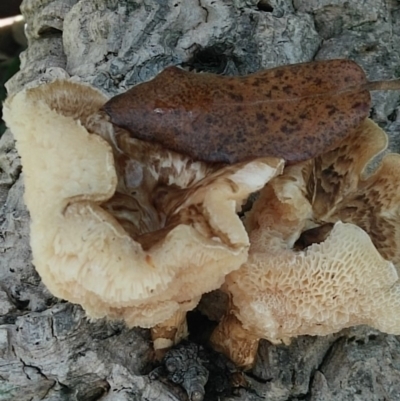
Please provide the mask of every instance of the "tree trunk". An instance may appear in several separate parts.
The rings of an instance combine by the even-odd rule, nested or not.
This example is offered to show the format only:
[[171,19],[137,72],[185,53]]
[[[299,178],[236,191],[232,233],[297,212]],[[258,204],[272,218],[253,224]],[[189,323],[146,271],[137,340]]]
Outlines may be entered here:
[[[27,23],[28,49],[22,56],[21,71],[7,83],[9,94],[60,77],[71,77],[91,84],[110,96],[120,93],[140,82],[148,80],[168,65],[181,65],[201,71],[241,75],[276,66],[318,59],[351,58],[362,66],[371,80],[400,78],[400,2],[392,0],[118,0],[24,0],[22,10]],[[68,400],[72,401],[173,400],[185,399],[186,395],[170,382],[149,377],[149,373],[155,366],[149,332],[142,329],[128,329],[121,323],[88,320],[80,307],[55,298],[45,288],[31,263],[29,243],[29,215],[23,203],[23,176],[11,133],[7,132],[0,141],[0,400]],[[250,386],[219,394],[220,400],[309,400],[313,401],[354,400],[400,400],[400,338],[383,334],[367,327],[358,327],[327,337],[299,337],[289,346],[275,346],[265,341],[261,343],[255,368],[245,377]],[[399,152],[400,114],[399,92],[374,92],[372,116],[391,136],[389,150]],[[206,393],[205,400],[217,400],[218,393]]]

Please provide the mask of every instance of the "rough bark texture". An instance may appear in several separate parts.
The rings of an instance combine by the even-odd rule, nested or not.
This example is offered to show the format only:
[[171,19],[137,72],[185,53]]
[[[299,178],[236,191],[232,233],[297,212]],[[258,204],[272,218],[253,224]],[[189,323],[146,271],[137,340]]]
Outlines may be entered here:
[[[400,77],[400,3],[395,0],[234,0],[25,0],[22,9],[26,19],[29,48],[22,56],[21,70],[8,84],[9,93],[59,77],[73,77],[96,86],[109,95],[117,94],[137,83],[149,79],[168,65],[191,65],[197,69],[228,74],[243,74],[274,66],[311,60],[344,57],[353,59],[363,67],[371,80]],[[69,400],[73,401],[172,400],[185,399],[186,395],[171,383],[148,374],[155,365],[147,330],[127,329],[123,324],[102,321],[90,322],[79,307],[54,298],[44,287],[30,262],[29,235],[29,215],[23,203],[23,177],[11,134],[7,132],[0,142],[0,400]],[[220,393],[220,400],[322,401],[347,400],[400,400],[400,337],[385,335],[363,326],[326,337],[306,337],[295,339],[290,346],[274,346],[266,342],[260,344],[256,366],[246,379],[251,386],[237,389],[232,395]],[[400,94],[396,92],[377,93],[373,94],[372,116],[391,136],[390,150],[400,152]],[[217,399],[216,393],[206,393],[205,400]]]

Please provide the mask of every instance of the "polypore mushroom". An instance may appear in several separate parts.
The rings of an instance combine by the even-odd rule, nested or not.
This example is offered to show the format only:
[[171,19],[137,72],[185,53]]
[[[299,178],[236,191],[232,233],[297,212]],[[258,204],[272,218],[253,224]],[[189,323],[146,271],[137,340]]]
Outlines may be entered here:
[[308,196],[311,200],[313,214],[312,219],[315,225],[319,226],[326,223],[334,223],[339,220],[357,225],[365,230],[371,238],[375,246],[384,258],[393,262],[400,273],[400,188],[399,172],[400,168],[400,154],[386,154],[375,170],[370,174],[372,160],[387,147],[387,136],[373,121],[367,120],[355,133],[341,143],[338,148],[315,159],[312,163],[312,172],[307,180]]
[[[301,335],[325,335],[353,325],[367,324],[387,333],[400,334],[400,285],[397,272],[393,263],[398,264],[400,250],[398,244],[400,204],[397,175],[400,168],[400,155],[387,155],[378,170],[370,176],[366,176],[366,167],[373,157],[387,146],[386,134],[369,119],[342,142],[338,148],[313,160],[287,167],[282,175],[268,183],[246,218],[251,244],[248,261],[238,270],[228,275],[224,287],[231,297],[231,308],[212,335],[212,344],[242,366],[252,366],[259,338],[264,338],[275,343]],[[304,232],[308,235],[303,240],[304,249],[297,249]]]
[[291,163],[313,158],[334,147],[367,117],[370,109],[370,90],[381,89],[400,89],[400,81],[378,82],[368,82],[362,69],[355,63],[349,60],[327,60],[279,67],[242,77],[230,77],[205,73],[199,74],[186,71],[170,66],[150,81],[137,85],[125,93],[116,96],[105,104],[104,109],[109,115],[112,123],[127,130],[136,138],[161,144],[166,148],[189,155],[195,160],[234,163],[256,157],[272,156],[282,158]]
[[[25,201],[31,216],[31,244],[34,264],[48,289],[56,296],[82,305],[90,317],[124,319],[129,326],[151,327],[165,323],[169,327],[172,320],[182,323],[182,313],[195,307],[201,295],[220,286],[226,275],[239,267],[247,258],[249,239],[237,212],[250,193],[259,190],[271,178],[282,171],[284,161],[273,158],[262,158],[226,167],[196,162],[187,157],[132,138],[121,130],[115,132],[98,111],[107,99],[100,93],[87,85],[57,80],[51,84],[24,91],[8,99],[4,109],[5,120],[15,136],[17,149],[21,156],[25,182]],[[178,328],[170,336],[175,340],[186,331]]]

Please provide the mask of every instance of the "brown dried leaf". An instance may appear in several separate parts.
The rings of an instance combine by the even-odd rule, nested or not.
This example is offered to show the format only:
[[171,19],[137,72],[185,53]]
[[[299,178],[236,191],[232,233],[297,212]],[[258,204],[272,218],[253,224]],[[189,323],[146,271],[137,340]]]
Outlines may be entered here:
[[196,74],[173,67],[167,68],[152,80],[136,86],[125,93],[113,98],[103,107],[115,125],[125,128],[136,138],[159,143],[169,149],[188,155],[197,160],[233,163],[255,157],[272,156],[283,158],[290,162],[297,162],[315,157],[333,148],[368,116],[370,105],[369,84],[363,71],[357,64],[349,60],[327,60],[286,66],[258,72],[245,77],[231,77],[208,74]]

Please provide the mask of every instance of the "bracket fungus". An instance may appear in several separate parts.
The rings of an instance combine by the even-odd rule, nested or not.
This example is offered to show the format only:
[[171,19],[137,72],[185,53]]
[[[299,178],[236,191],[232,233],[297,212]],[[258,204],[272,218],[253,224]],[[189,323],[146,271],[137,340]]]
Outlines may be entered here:
[[[284,160],[273,158],[260,158],[230,166],[208,165],[154,145],[133,139],[122,130],[115,131],[98,110],[107,100],[100,92],[86,85],[64,81],[56,81],[50,84],[22,91],[5,102],[4,116],[16,139],[16,145],[22,161],[25,183],[25,201],[31,216],[31,244],[34,264],[48,289],[56,296],[82,305],[90,318],[124,319],[129,326],[154,327],[171,337],[164,340],[155,338],[155,347],[165,348],[185,335],[185,327],[169,327],[176,325],[184,326],[184,313],[196,306],[202,294],[220,287],[226,275],[239,267],[247,258],[249,238],[237,212],[249,194],[262,188],[269,179],[282,172]],[[162,330],[165,321],[166,330]]]
[[[82,305],[90,318],[123,319],[128,325],[151,328],[156,351],[164,350],[186,336],[186,312],[194,308],[204,293],[222,287],[230,296],[230,309],[212,334],[211,342],[241,366],[251,366],[260,337],[277,343],[302,334],[323,335],[363,322],[389,333],[400,334],[400,292],[396,267],[400,270],[399,197],[396,175],[400,168],[400,155],[387,155],[376,172],[367,177],[366,164],[386,146],[386,136],[368,117],[371,89],[400,89],[400,81],[368,82],[362,69],[350,60],[330,60],[275,68],[243,77],[223,77],[210,74],[193,74],[170,66],[155,78],[109,100],[90,86],[63,80],[23,91],[6,100],[3,116],[14,134],[25,177],[25,200],[31,216],[31,242],[33,261],[46,286],[56,296]],[[252,192],[262,191],[242,222],[237,213]]]
[[335,149],[312,160],[286,167],[285,172],[268,183],[245,218],[251,244],[248,261],[238,270],[227,276],[224,287],[231,297],[231,308],[211,337],[214,346],[228,355],[241,366],[252,366],[259,338],[264,338],[275,343],[290,341],[291,337],[302,335],[326,335],[350,326],[367,324],[389,334],[400,334],[400,283],[397,271],[399,258],[400,195],[398,177],[400,166],[400,155],[387,155],[378,169],[370,175],[366,174],[369,162],[387,146],[387,136],[375,123],[367,119]]

